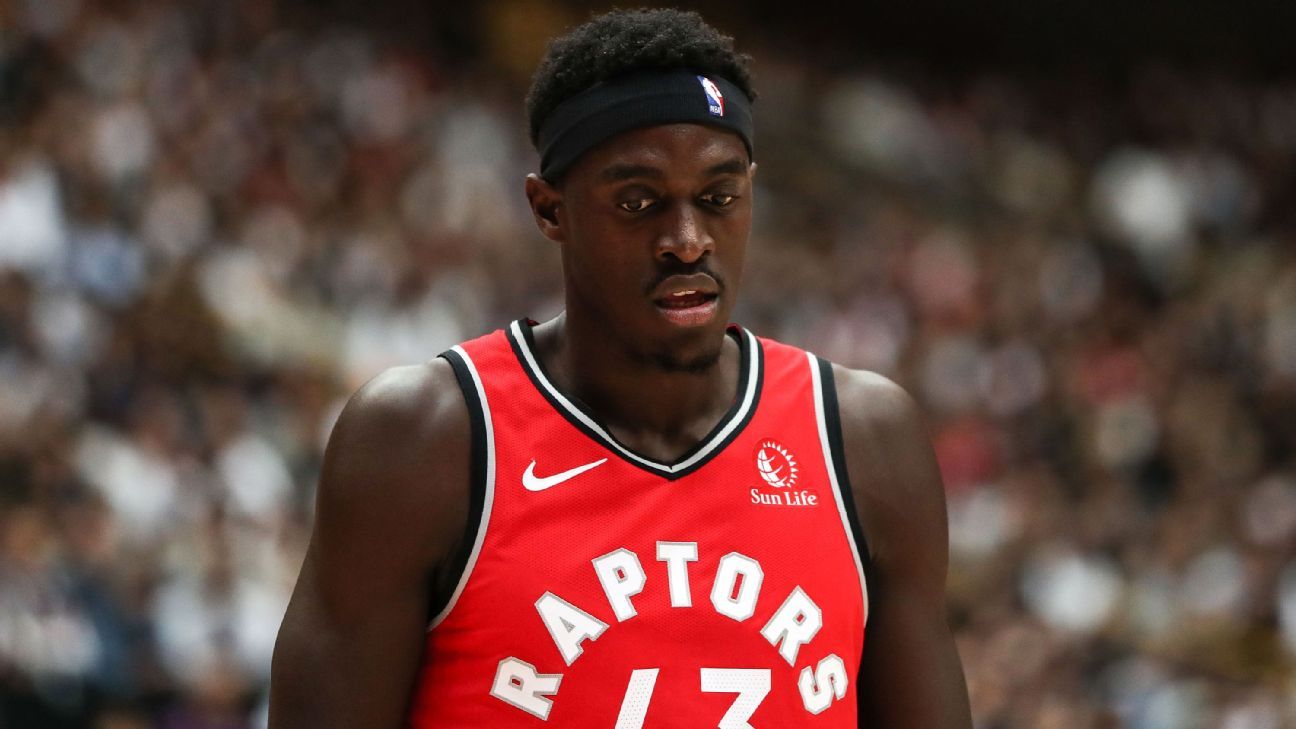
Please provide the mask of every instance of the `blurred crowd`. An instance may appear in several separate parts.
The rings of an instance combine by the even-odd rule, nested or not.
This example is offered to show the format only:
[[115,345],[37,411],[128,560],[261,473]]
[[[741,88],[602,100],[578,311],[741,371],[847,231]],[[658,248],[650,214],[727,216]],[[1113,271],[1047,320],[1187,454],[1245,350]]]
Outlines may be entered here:
[[[536,159],[526,142],[520,102],[528,79],[497,41],[471,63],[449,63],[338,23],[280,24],[268,4],[18,0],[0,5],[0,728],[247,729],[264,726],[270,651],[305,549],[323,443],[347,394],[386,366],[419,361],[520,316],[547,318],[561,307],[557,253],[534,230],[520,186]],[[922,403],[947,483],[951,534],[951,611],[979,728],[1276,729],[1296,721],[1296,83],[1145,63],[1113,78],[1077,68],[1061,73],[954,73],[865,59],[811,65],[797,49],[743,46],[758,59],[758,216],[737,320],[756,331],[895,378]],[[552,28],[513,4],[483,34]]]

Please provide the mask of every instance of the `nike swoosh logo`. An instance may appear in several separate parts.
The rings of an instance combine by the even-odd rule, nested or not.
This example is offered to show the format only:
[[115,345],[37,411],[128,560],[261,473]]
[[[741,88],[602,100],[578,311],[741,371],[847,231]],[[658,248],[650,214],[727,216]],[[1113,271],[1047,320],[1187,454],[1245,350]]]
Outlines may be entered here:
[[536,462],[534,458],[523,474],[522,480],[525,488],[530,491],[536,492],[544,490],[560,484],[570,479],[605,463],[608,459],[604,458],[546,477],[537,477],[534,472]]

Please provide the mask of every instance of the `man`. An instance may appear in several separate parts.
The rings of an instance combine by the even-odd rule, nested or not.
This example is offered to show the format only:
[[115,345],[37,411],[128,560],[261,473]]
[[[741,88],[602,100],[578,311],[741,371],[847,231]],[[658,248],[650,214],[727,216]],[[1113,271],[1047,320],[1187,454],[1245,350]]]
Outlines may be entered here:
[[541,174],[527,176],[526,193],[540,231],[562,248],[566,310],[543,325],[522,320],[423,365],[386,371],[356,394],[342,414],[327,449],[312,541],[275,650],[270,724],[274,729],[336,727],[969,727],[966,688],[944,612],[947,542],[943,490],[927,438],[909,397],[882,377],[838,367],[726,323],[738,290],[752,212],[752,91],[745,58],[695,14],[658,10],[604,14],[551,44],[528,99],[532,138],[541,154]]

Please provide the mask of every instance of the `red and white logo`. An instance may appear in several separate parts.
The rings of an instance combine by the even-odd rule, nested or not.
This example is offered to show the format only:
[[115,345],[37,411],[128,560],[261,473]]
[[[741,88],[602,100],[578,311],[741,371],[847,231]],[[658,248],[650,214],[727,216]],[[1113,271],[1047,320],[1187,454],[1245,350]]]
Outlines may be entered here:
[[765,483],[776,488],[789,488],[796,484],[798,477],[798,471],[795,459],[791,453],[777,441],[770,439],[764,439],[758,443],[755,452],[755,464],[758,472]]
[[704,91],[706,97],[709,113],[714,116],[724,117],[724,98],[718,86],[710,79],[699,75],[697,77]]

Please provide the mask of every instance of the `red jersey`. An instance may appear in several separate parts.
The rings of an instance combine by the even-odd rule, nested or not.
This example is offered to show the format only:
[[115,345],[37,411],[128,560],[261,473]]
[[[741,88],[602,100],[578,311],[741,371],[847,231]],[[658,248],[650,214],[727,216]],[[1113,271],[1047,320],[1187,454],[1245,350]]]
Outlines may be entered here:
[[703,441],[671,464],[648,458],[618,442],[593,414],[557,388],[538,361],[529,323],[521,321],[443,354],[454,368],[473,419],[474,526],[459,584],[430,626],[408,725],[417,729],[473,727],[857,727],[855,681],[862,654],[867,607],[863,543],[845,474],[831,367],[812,354],[730,327],[742,350],[738,393],[730,410]]

